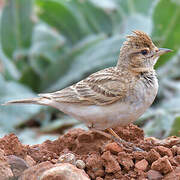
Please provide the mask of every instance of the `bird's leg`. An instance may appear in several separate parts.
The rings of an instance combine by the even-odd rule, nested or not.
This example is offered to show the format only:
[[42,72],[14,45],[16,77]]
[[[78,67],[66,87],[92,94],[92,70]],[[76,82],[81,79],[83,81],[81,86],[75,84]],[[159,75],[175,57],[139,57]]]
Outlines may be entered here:
[[144,151],[140,148],[135,146],[133,143],[127,142],[119,137],[113,130],[114,129],[108,128],[107,131],[112,135],[112,139],[116,142],[121,146],[122,146],[122,142],[124,144],[128,144],[129,147],[133,148],[134,151]]
[[100,130],[94,129],[94,127],[93,122],[92,124],[88,126],[90,130],[91,130],[100,134],[110,139],[113,139],[118,145],[122,146],[122,144],[127,145],[128,145],[128,148],[131,148],[129,147],[133,148],[134,151],[144,151],[140,148],[135,146],[133,143],[129,142],[126,141],[120,138],[113,130],[114,129],[108,128],[107,130],[109,133],[104,132]]
[[108,139],[112,139],[111,135],[108,133],[104,132],[100,130],[98,130],[94,128],[94,124],[93,123],[89,125],[88,124],[88,128],[92,131],[102,135],[103,136],[107,137]]

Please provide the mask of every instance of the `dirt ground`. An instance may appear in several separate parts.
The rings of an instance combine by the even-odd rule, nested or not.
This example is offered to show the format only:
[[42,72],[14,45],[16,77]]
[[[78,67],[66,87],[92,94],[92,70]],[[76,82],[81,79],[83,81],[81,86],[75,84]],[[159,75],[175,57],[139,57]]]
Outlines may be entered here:
[[87,131],[80,129],[73,129],[64,135],[59,137],[56,141],[45,141],[44,143],[31,146],[21,144],[16,135],[10,134],[0,139],[0,180],[14,179],[25,180],[35,180],[39,179],[44,180],[84,180],[88,179],[99,180],[131,180],[135,179],[144,180],[148,179],[153,180],[158,180],[162,179],[171,180],[180,180],[180,138],[176,137],[170,137],[161,141],[152,137],[148,138],[144,138],[143,130],[132,124],[128,125],[130,126],[115,129],[115,132],[122,138],[127,141],[133,143],[144,151],[136,151],[129,147],[124,143],[120,145],[102,133],[91,131]]

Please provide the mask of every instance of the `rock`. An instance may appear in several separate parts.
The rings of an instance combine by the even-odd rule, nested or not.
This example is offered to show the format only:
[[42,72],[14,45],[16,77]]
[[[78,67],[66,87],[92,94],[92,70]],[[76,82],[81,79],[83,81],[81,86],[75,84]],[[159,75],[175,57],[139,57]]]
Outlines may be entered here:
[[101,156],[104,161],[105,171],[107,173],[114,173],[121,170],[121,166],[120,168],[119,164],[116,159],[110,152],[111,151],[107,151],[105,152],[104,152],[102,156]]
[[[104,180],[129,180],[129,178],[128,178],[121,174],[121,172],[117,172],[114,174],[110,174],[112,173],[108,174],[108,172],[103,179]],[[130,179],[132,180],[133,180],[135,179]]]
[[7,180],[12,178],[13,176],[13,174],[10,168],[7,163],[0,163],[0,179],[3,180]]
[[8,157],[7,155],[7,161],[10,166],[11,169],[13,173],[14,177],[19,177],[23,172],[23,171],[29,167],[25,160],[23,159],[13,155],[9,155]]
[[59,147],[56,143],[56,146],[52,145],[49,141],[50,140],[46,140],[46,141],[38,146],[36,145],[33,146],[28,148],[28,155],[30,155],[33,159],[35,161],[39,163],[41,162],[50,161],[53,159],[57,159],[60,157],[54,152],[53,151],[56,147],[56,150],[57,152]]
[[12,178],[13,176],[12,169],[11,171],[10,167],[7,162],[1,160],[0,163],[0,179],[3,180],[7,180]]
[[5,157],[5,153],[1,148],[0,151],[0,179],[3,180],[7,180],[12,178],[13,176],[13,174],[9,164],[7,162],[7,158]]
[[179,180],[180,178],[180,167],[175,167],[177,168],[173,171],[164,176],[163,180]]
[[115,177],[111,179],[118,180],[123,180],[125,178],[122,172],[123,171],[119,171],[113,174],[114,176]]
[[54,165],[53,167],[48,170],[44,171],[42,175],[40,177],[41,180],[48,180],[56,178],[56,179],[69,180],[90,180],[86,173],[82,170],[77,168],[73,165],[68,163],[61,163],[63,164],[58,164],[58,166]]
[[146,158],[150,164],[151,163],[152,163],[157,160],[161,157],[160,155],[156,150],[152,149],[148,152],[147,158]]
[[49,162],[44,162],[46,163],[41,163],[38,165],[32,167],[24,171],[23,175],[18,179],[21,180],[38,180],[36,179],[45,180],[57,179],[68,180],[90,180],[87,174],[82,170],[75,167],[74,165],[67,163],[54,164],[54,165]]
[[146,158],[148,154],[146,151],[140,152],[141,151],[136,151],[134,152],[133,153],[133,157],[135,160],[139,160],[146,159]]
[[180,164],[180,155],[178,155],[173,158],[177,161],[176,162]]
[[51,159],[51,162],[54,164],[58,163],[58,159]]
[[162,174],[166,174],[172,171],[173,169],[169,161],[167,156],[163,156],[165,157],[159,158],[159,159],[152,163],[151,168],[154,170],[161,172]]
[[18,180],[35,180],[39,179],[40,175],[46,170],[51,169],[49,168],[53,167],[53,164],[51,162],[45,161],[47,162],[43,162],[29,168],[25,170],[19,178]]
[[114,142],[112,143],[110,143],[105,146],[105,151],[109,151],[113,154],[118,154],[118,153],[123,151],[123,148],[116,143]]
[[173,155],[170,149],[163,146],[158,146],[156,147],[155,148],[155,149],[158,153],[159,151],[159,153],[162,157],[167,155],[169,157],[173,156]]
[[176,156],[177,154],[178,147],[175,145],[171,148],[171,150],[173,154],[173,156]]
[[97,177],[96,180],[103,180],[103,178],[99,177]]
[[176,161],[174,157],[170,157],[168,158],[172,166],[178,166],[178,162]]
[[28,166],[31,167],[35,165],[36,165],[36,163],[31,156],[27,155],[28,156],[25,156],[24,160],[25,160]]
[[124,152],[120,152],[119,154],[118,152],[118,161],[126,170],[130,170],[130,167],[131,169],[134,165],[134,162],[132,161],[132,157],[128,154]]
[[149,170],[147,173],[148,180],[161,180],[163,177],[161,173],[157,171],[153,170]]
[[179,176],[180,178],[180,167],[176,167],[175,172],[178,178]]
[[[136,168],[134,170],[137,174],[136,178],[135,179],[143,180],[147,180],[146,177],[147,177],[147,173],[143,171]],[[137,177],[138,177],[138,178],[137,179]]]
[[25,149],[15,134],[12,133],[12,134],[7,135],[2,138],[0,138],[0,149],[2,149],[5,153],[7,155],[12,155],[12,154],[17,156],[20,157],[24,157],[25,154],[26,156],[26,151]]
[[89,132],[85,132],[81,134],[78,136],[78,139],[79,143],[85,143],[92,142],[93,141],[93,137],[92,134],[87,133]]
[[59,163],[69,163],[75,165],[76,164],[76,160],[75,155],[71,153],[66,153],[68,154],[64,154],[59,157],[58,162]]
[[5,161],[6,161],[5,153],[1,148],[0,150],[0,162]]
[[161,146],[172,147],[174,145],[179,144],[180,140],[179,142],[179,137],[174,136],[170,136],[172,137],[169,137],[165,139],[161,140],[154,137],[148,137],[144,139],[152,144],[152,145],[157,146]]
[[180,147],[177,147],[177,155],[180,155]]
[[76,163],[76,167],[80,169],[84,169],[85,168],[85,164],[84,161],[80,160],[77,160]]
[[89,155],[86,160],[86,166],[88,174],[92,179],[95,179],[96,177],[100,177],[104,176],[105,171],[104,170],[103,163],[104,163],[99,154],[94,154],[96,153]]
[[142,129],[137,126],[133,124],[130,124],[126,126],[119,126],[115,128],[114,127],[114,131],[119,135],[119,137],[128,142],[136,142],[138,139],[138,141],[140,140],[144,140],[144,133]]
[[139,161],[135,164],[135,168],[139,169],[140,170],[145,171],[146,170],[148,166],[148,162],[144,159],[140,161]]
[[[61,136],[54,141],[47,140],[44,143],[31,146],[27,145],[22,145],[16,136],[12,134],[0,139],[0,180],[15,179],[20,178],[17,180],[41,180],[64,179],[65,173],[60,167],[62,164],[68,172],[75,167],[75,171],[80,170],[80,174],[84,172],[86,180],[87,178],[86,172],[89,175],[90,179],[97,180],[114,180],[112,179],[123,180],[149,180],[162,179],[169,180],[174,179],[180,180],[180,156],[179,152],[180,142],[180,138],[171,137],[164,140],[155,140],[154,142],[140,135],[141,133],[139,129],[139,135],[136,134],[137,128],[132,123],[130,126],[117,128],[117,132],[119,136],[141,147],[145,151],[141,152],[136,152],[128,148],[123,143],[120,147],[115,142],[110,139],[110,135],[104,132],[100,133],[97,131],[85,131],[81,129],[75,129],[69,130],[66,134]],[[7,161],[9,155],[14,155],[16,160],[10,162],[11,167],[16,167],[12,173],[12,171]],[[71,167],[63,165],[64,160],[69,162]],[[61,163],[57,163],[59,158]],[[20,162],[16,159],[20,158]],[[12,176],[14,171],[15,176]],[[85,168],[83,170],[79,168]]]

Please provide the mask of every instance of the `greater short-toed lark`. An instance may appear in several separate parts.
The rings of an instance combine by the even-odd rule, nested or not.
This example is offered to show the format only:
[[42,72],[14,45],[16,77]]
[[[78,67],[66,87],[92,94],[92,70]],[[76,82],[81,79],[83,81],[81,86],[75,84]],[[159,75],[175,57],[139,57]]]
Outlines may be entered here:
[[158,90],[158,82],[154,68],[154,66],[160,56],[170,51],[169,49],[161,48],[157,48],[153,43],[150,37],[146,33],[139,31],[134,31],[135,34],[127,36],[127,40],[123,44],[121,48],[117,66],[104,69],[93,74],[81,81],[71,86],[56,92],[38,95],[41,97],[29,99],[10,101],[5,104],[20,103],[28,103],[52,106],[81,121],[90,127],[100,130],[108,129],[111,134],[116,135],[111,128],[119,126],[124,126],[138,119],[154,101]]

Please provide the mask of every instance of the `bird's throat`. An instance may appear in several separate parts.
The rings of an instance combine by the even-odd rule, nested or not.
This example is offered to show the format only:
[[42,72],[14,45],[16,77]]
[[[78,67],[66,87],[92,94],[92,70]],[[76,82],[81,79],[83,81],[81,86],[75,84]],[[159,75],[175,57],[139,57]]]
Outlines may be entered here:
[[150,72],[154,71],[154,69],[149,67],[145,67],[139,68],[135,67],[137,68],[131,68],[130,71],[136,74],[138,74],[146,72]]

